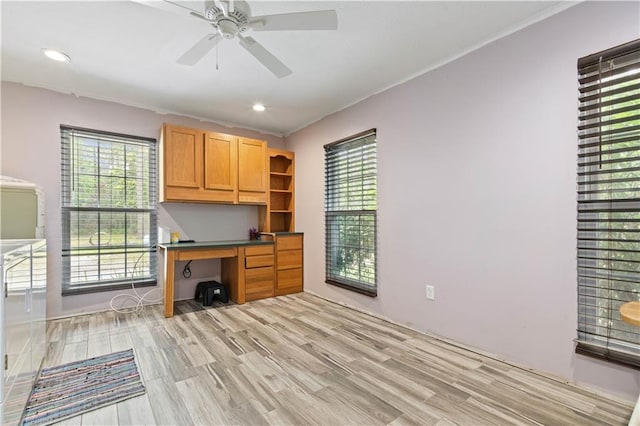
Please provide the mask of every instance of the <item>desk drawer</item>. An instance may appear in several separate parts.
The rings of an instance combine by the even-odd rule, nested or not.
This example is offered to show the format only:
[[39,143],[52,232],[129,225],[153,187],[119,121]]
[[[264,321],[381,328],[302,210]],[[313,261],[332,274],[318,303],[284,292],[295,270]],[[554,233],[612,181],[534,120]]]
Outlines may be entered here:
[[268,245],[249,246],[245,248],[245,256],[265,255],[269,254],[273,254],[274,250],[274,246],[271,244],[269,245]]
[[285,269],[289,269],[302,268],[303,260],[302,250],[289,250],[285,251],[278,251],[277,264],[277,269],[280,270]]
[[303,248],[303,240],[301,235],[296,235],[292,236],[277,236],[277,245],[278,251],[285,250],[297,250]]
[[281,292],[301,292],[303,289],[303,274],[301,268],[296,268],[298,269],[280,270],[277,273],[277,291],[280,295]]
[[176,255],[176,260],[188,260],[211,259],[218,258],[237,257],[237,249],[233,247],[231,248],[216,248],[194,249],[180,249]]
[[250,269],[245,271],[245,297],[247,301],[270,297],[274,295],[274,267],[265,267],[263,268],[258,268]]
[[249,256],[245,258],[245,268],[256,268],[270,266],[274,266],[274,257],[273,253],[268,255]]

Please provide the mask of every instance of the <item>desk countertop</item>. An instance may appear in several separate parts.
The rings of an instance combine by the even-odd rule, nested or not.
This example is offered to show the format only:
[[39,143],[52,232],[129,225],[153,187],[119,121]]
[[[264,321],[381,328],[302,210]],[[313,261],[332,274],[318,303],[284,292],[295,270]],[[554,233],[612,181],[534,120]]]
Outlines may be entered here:
[[261,232],[261,234],[270,235],[282,236],[293,235],[301,235],[304,233],[302,232],[285,232],[282,231],[278,232]]
[[169,250],[192,249],[220,248],[244,246],[267,245],[273,245],[273,241],[251,240],[232,240],[228,241],[204,241],[185,243],[162,243],[157,245],[164,249]]

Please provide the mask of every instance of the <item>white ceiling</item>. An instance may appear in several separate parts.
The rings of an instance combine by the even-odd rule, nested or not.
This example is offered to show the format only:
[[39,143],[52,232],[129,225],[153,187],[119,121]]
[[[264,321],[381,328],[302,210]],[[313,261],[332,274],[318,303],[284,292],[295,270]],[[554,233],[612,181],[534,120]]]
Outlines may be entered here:
[[[293,70],[293,74],[281,79],[275,77],[233,40],[224,40],[218,45],[218,70],[215,49],[193,67],[177,64],[176,59],[213,29],[208,23],[193,17],[130,1],[77,1],[62,2],[1,1],[2,79],[79,95],[179,114],[284,136],[329,114],[450,60],[495,39],[568,7],[574,3],[549,1],[540,2],[368,1],[342,2],[250,1],[253,16],[299,11],[335,9],[338,15],[338,31],[248,32],[259,42]],[[42,48],[57,48],[71,56],[71,63],[55,63],[41,55]],[[258,114],[250,108],[255,101],[264,103],[268,110]],[[193,9],[203,10],[203,2],[184,2]]]

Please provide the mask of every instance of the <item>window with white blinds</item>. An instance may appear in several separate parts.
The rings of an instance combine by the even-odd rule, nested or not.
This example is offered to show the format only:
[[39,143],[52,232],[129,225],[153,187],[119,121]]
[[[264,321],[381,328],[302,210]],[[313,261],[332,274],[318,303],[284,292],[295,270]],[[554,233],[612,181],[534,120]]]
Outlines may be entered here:
[[623,321],[620,314],[620,306],[627,302],[640,300],[640,39],[578,60],[579,87],[578,168],[578,333],[576,352],[640,367],[640,327]]
[[325,215],[326,237],[326,282],[371,296],[377,296],[376,267],[377,167],[376,160],[376,130],[372,130],[325,146]]
[[157,226],[156,210],[157,200],[156,140],[70,127],[61,126],[62,170],[62,222],[63,294],[71,294],[110,290],[138,285],[154,285],[156,281],[157,262],[156,258]]

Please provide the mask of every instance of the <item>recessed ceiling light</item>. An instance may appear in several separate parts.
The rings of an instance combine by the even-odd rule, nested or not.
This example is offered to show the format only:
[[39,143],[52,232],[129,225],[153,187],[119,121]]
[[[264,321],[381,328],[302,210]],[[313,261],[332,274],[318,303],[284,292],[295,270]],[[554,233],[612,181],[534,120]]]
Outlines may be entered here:
[[253,105],[253,110],[258,112],[262,112],[266,109],[264,105],[257,103]]
[[51,49],[43,49],[43,51],[44,55],[53,60],[61,62],[70,62],[70,57],[64,53]]

